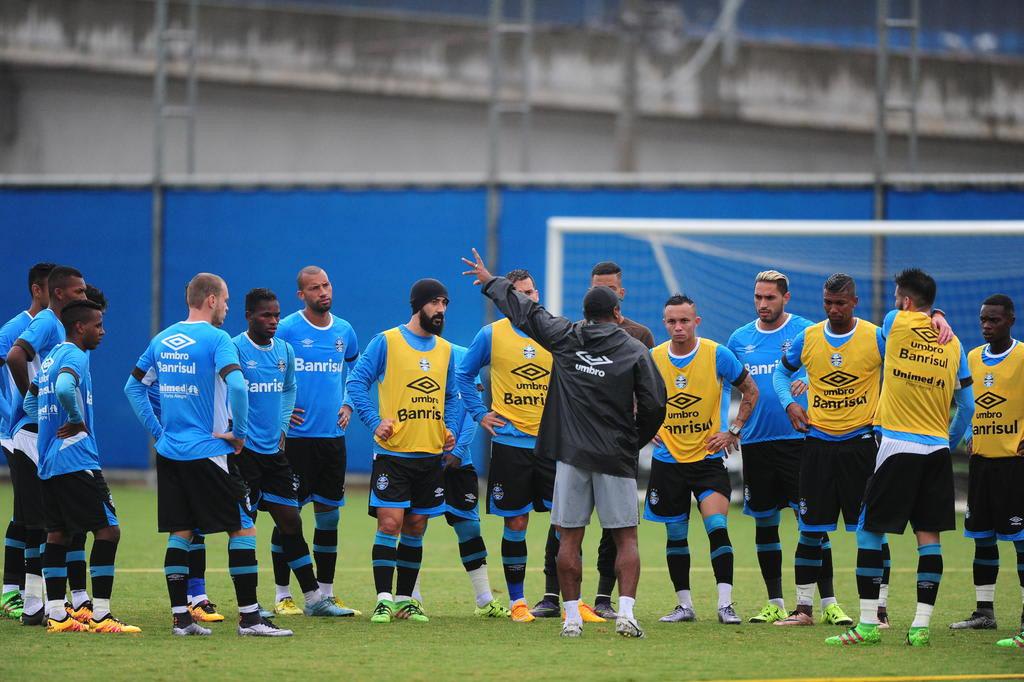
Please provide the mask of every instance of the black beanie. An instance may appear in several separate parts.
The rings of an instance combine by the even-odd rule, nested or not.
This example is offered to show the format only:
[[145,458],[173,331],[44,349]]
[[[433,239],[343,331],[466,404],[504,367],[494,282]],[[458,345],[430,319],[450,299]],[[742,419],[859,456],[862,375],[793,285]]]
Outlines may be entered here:
[[590,320],[611,317],[615,308],[620,304],[619,298],[611,288],[604,286],[598,286],[590,289],[585,296],[583,301],[584,315],[585,319]]
[[413,284],[410,293],[410,302],[413,314],[418,312],[425,304],[438,297],[448,298],[448,291],[444,285],[438,280],[431,278],[425,278],[419,280]]

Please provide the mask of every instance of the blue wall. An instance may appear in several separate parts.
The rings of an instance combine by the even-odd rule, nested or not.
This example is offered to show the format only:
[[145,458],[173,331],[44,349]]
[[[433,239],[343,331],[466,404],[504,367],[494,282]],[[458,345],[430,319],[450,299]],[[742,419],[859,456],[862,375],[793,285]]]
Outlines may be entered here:
[[[445,337],[467,345],[483,321],[483,300],[461,273],[460,256],[485,245],[485,192],[477,189],[334,190],[177,190],[167,193],[162,317],[165,325],[185,316],[184,285],[194,273],[207,269],[225,277],[233,297],[225,329],[233,334],[244,329],[242,305],[246,290],[265,285],[277,291],[286,313],[299,308],[294,281],[297,269],[312,262],[326,268],[334,285],[334,312],[353,323],[363,347],[376,332],[409,319],[408,288],[417,277],[434,276],[448,284],[452,300]],[[25,271],[36,261],[49,260],[73,264],[108,294],[107,337],[93,356],[98,430],[106,467],[148,467],[147,439],[122,395],[124,381],[149,338],[150,194],[143,190],[0,190],[0,234],[21,235],[30,247],[7,253],[0,274],[0,317],[8,319],[26,306]],[[545,231],[547,218],[556,215],[661,217],[869,219],[872,195],[862,189],[558,189],[522,188],[503,192],[500,271],[522,266],[531,270],[543,287],[545,271]],[[891,192],[892,219],[1024,219],[1024,191]],[[349,431],[350,471],[369,471],[369,435],[359,423]],[[817,302],[808,300],[806,314],[817,316]],[[973,326],[972,319],[953,322]]]

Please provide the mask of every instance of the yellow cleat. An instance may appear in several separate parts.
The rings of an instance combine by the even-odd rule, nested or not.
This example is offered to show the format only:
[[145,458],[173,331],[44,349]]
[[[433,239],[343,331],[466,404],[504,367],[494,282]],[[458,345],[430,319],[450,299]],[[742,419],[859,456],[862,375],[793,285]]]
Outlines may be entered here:
[[89,627],[69,616],[63,620],[58,621],[51,618],[48,619],[46,633],[52,633],[81,632],[89,632]]
[[353,612],[352,615],[357,617],[362,615],[362,612],[347,606],[340,598],[336,596],[329,597],[333,604],[339,608],[348,610]]
[[109,634],[128,633],[141,633],[141,629],[137,626],[126,624],[115,618],[110,614],[108,614],[98,622],[90,619],[88,630],[93,633]]
[[525,601],[518,601],[513,606],[511,610],[511,620],[515,622],[527,623],[536,620]]
[[297,606],[291,597],[286,597],[277,602],[273,610],[274,614],[282,616],[292,616],[303,615],[303,610]]
[[205,600],[189,608],[194,621],[199,622],[223,622],[224,616],[218,613],[216,609],[216,605],[208,600]]
[[591,606],[581,601],[579,603],[579,612],[584,623],[603,623],[608,621],[596,613]]
[[81,623],[88,625],[93,615],[93,605],[91,601],[87,600],[79,607],[75,609],[68,604],[66,604],[65,609],[71,617]]

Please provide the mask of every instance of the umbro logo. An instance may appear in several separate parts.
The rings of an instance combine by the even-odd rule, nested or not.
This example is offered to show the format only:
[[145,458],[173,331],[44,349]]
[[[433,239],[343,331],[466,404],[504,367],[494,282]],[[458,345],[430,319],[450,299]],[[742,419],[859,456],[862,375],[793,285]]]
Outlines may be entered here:
[[682,392],[674,395],[666,401],[667,403],[673,407],[680,410],[685,410],[694,405],[701,400],[701,397]]
[[162,344],[174,351],[179,351],[189,346],[193,345],[197,342],[190,337],[182,333],[176,333],[161,340]]
[[422,377],[406,385],[408,387],[428,395],[437,391],[442,387],[433,379],[429,377]]
[[315,341],[309,338],[305,338],[300,341],[300,342],[304,348],[309,348],[313,347]]
[[434,497],[444,497],[445,491],[446,490],[442,487],[436,487],[434,493]]
[[614,362],[606,356],[595,356],[591,355],[585,351],[577,351],[576,354],[581,360],[592,367],[602,365],[612,364]]
[[984,409],[989,410],[1007,401],[1006,398],[990,391],[986,391],[976,398],[975,401],[976,405]]
[[934,344],[938,341],[938,333],[930,327],[916,327],[911,330],[927,343]]
[[846,386],[857,380],[856,376],[840,370],[836,370],[822,377],[821,381],[829,385],[837,388]]
[[536,364],[532,363],[528,363],[511,370],[511,373],[530,382],[536,382],[548,376],[551,372]]
[[250,360],[246,361],[246,366],[251,369],[255,369],[257,367],[258,363],[254,360]]

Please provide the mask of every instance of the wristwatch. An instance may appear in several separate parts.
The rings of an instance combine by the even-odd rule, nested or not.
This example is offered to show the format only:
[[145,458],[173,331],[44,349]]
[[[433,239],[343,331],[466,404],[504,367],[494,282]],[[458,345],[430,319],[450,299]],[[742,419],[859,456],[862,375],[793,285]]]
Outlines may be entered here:
[[738,438],[741,433],[742,427],[734,423],[728,427],[728,432]]

